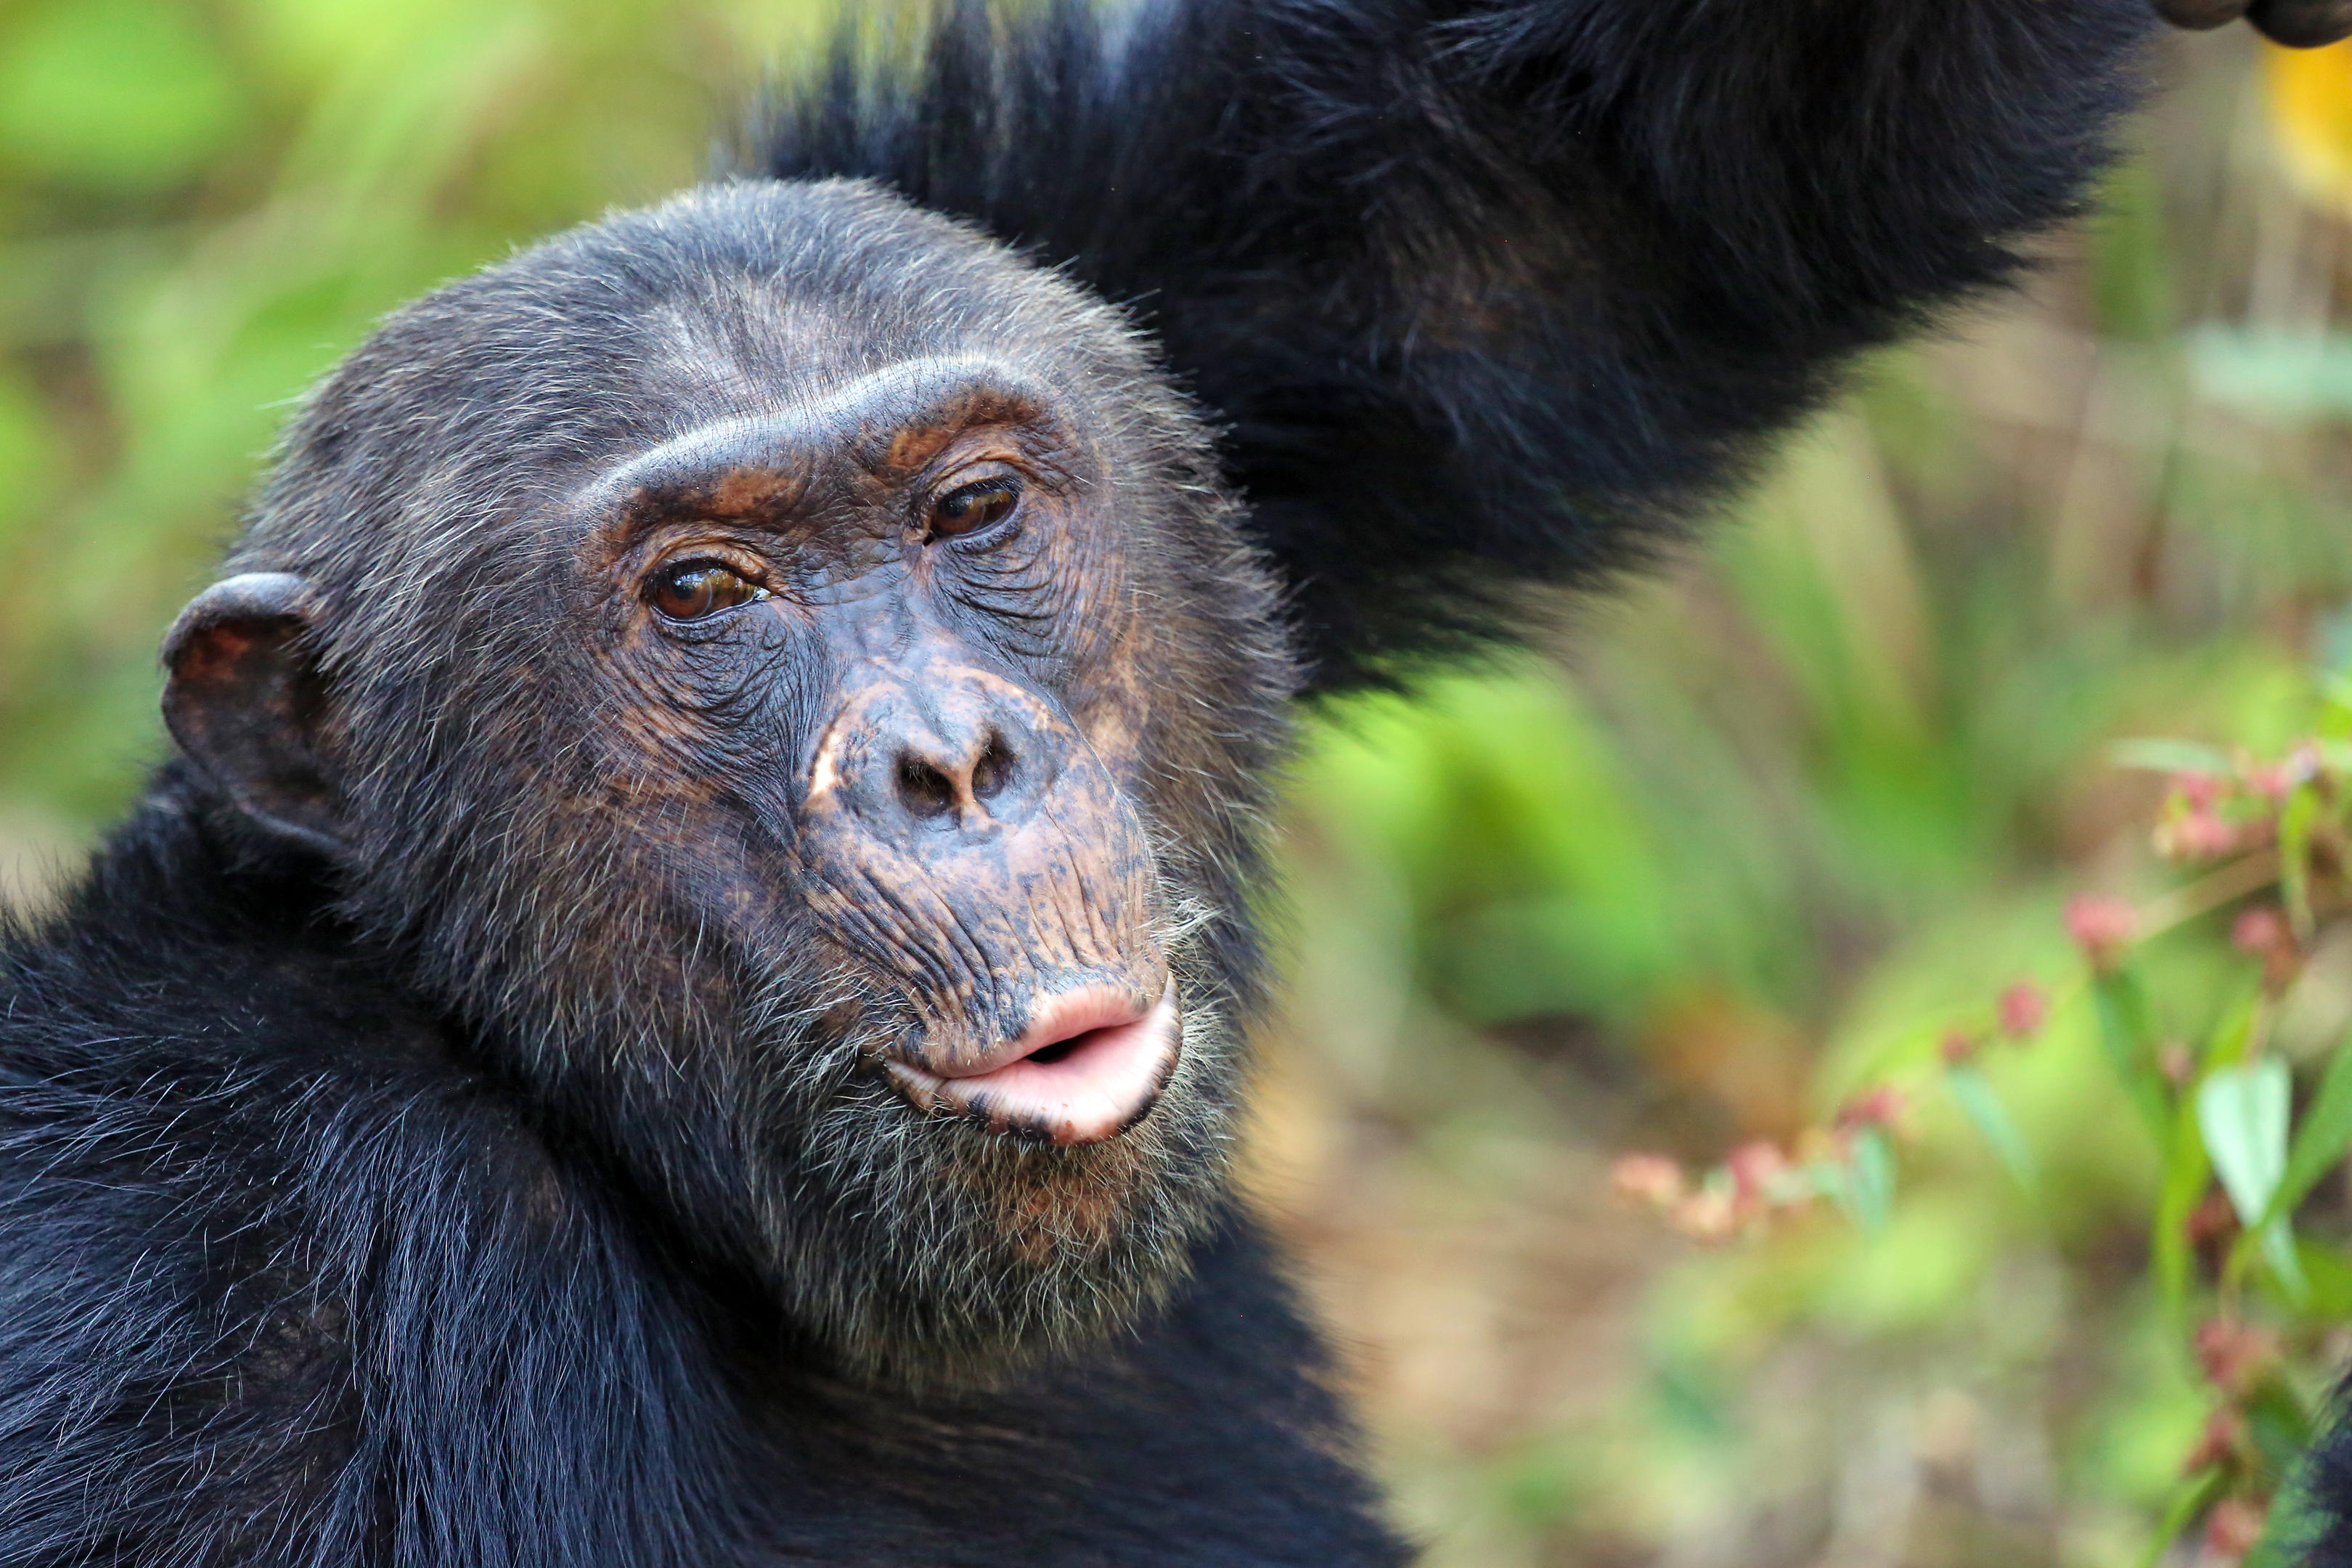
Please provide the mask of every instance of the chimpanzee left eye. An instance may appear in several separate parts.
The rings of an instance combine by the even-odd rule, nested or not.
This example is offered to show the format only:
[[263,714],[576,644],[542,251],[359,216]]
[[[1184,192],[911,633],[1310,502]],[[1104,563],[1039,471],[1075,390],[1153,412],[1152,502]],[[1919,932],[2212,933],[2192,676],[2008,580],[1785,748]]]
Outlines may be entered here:
[[699,559],[675,565],[656,577],[649,585],[646,596],[656,611],[668,619],[682,622],[698,621],[742,604],[769,597],[768,590],[751,584],[719,563]]
[[999,476],[957,487],[938,496],[932,502],[927,521],[927,535],[931,538],[950,537],[971,533],[998,521],[1016,510],[1023,489],[1020,479],[1010,476]]

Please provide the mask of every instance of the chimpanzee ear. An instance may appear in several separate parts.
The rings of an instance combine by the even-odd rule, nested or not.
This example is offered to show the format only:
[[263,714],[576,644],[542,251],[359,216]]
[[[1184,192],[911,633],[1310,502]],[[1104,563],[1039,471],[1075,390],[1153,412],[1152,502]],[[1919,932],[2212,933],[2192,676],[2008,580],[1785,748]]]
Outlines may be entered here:
[[347,849],[338,784],[318,744],[326,705],[325,688],[303,643],[316,604],[308,581],[289,573],[254,573],[233,577],[209,587],[186,606],[165,637],[162,657],[170,673],[162,705],[165,722],[183,751],[259,828],[337,858]]

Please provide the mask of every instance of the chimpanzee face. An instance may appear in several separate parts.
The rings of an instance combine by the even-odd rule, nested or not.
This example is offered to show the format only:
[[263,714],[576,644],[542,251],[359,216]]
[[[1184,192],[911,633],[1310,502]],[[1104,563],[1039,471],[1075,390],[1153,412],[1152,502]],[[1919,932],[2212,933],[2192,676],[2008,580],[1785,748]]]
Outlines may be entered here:
[[534,1116],[619,1158],[717,1261],[755,1270],[793,1323],[856,1370],[915,1377],[983,1373],[1118,1320],[1167,1287],[1219,1204],[1236,1068],[1230,1016],[1255,984],[1242,889],[1255,862],[1256,785],[1280,739],[1290,674],[1267,586],[1236,538],[1199,427],[1112,312],[984,240],[860,187],[739,187],[588,229],[412,307],[343,365],[303,415],[230,577],[193,605],[167,646],[173,730],[246,826],[327,859],[349,915],[530,1085]]
[[1139,805],[1135,573],[1083,416],[1043,380],[984,357],[905,361],[850,380],[783,413],[700,427],[614,465],[581,497],[583,619],[623,697],[599,741],[696,827],[696,853],[674,869],[707,910],[760,910],[769,888],[793,887],[874,1016],[859,1035],[884,1079],[922,1113],[959,1117],[1013,1139],[1074,1146],[1113,1139],[1147,1116],[1181,1057],[1180,1003],[1157,932],[1164,911]]

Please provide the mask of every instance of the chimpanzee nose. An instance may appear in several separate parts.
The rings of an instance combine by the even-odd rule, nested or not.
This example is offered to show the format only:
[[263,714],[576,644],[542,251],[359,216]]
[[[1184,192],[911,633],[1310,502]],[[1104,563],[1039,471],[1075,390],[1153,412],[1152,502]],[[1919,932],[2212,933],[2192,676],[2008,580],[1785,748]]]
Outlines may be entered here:
[[1008,802],[1006,796],[1019,782],[1023,761],[1013,743],[995,724],[987,724],[974,732],[956,737],[962,744],[932,736],[908,743],[898,752],[894,784],[898,804],[911,817],[927,822],[986,814],[1004,821],[1003,807],[1022,805],[1019,795]]
[[894,838],[942,833],[970,835],[1018,826],[1030,816],[1060,772],[1060,742],[1083,743],[1036,696],[1004,677],[972,668],[927,664],[919,669],[891,672],[853,694],[820,743],[812,782],[818,791],[835,787],[868,829]]

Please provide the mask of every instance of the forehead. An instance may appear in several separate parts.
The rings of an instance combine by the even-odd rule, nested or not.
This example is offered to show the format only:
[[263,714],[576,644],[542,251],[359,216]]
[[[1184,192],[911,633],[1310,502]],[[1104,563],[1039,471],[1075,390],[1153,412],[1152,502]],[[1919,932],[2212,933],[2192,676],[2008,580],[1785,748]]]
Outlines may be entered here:
[[628,317],[633,365],[649,383],[676,393],[766,404],[806,400],[900,363],[981,355],[1070,389],[1087,379],[1088,361],[1122,333],[1087,297],[1021,261],[999,243],[864,186],[722,186],[584,231],[565,271],[585,270],[591,286],[578,300],[589,325],[612,318],[596,294],[618,282]]
[[1105,425],[1100,400],[1131,380],[1139,367],[1125,323],[1059,279],[1027,267],[997,243],[864,187],[726,186],[584,231],[550,258],[569,363],[596,387],[620,440],[605,447],[599,468],[666,472],[690,459],[707,469],[723,448],[801,461],[827,451],[871,468],[898,464],[925,435],[992,420],[1022,426],[1076,458],[1075,434]]

